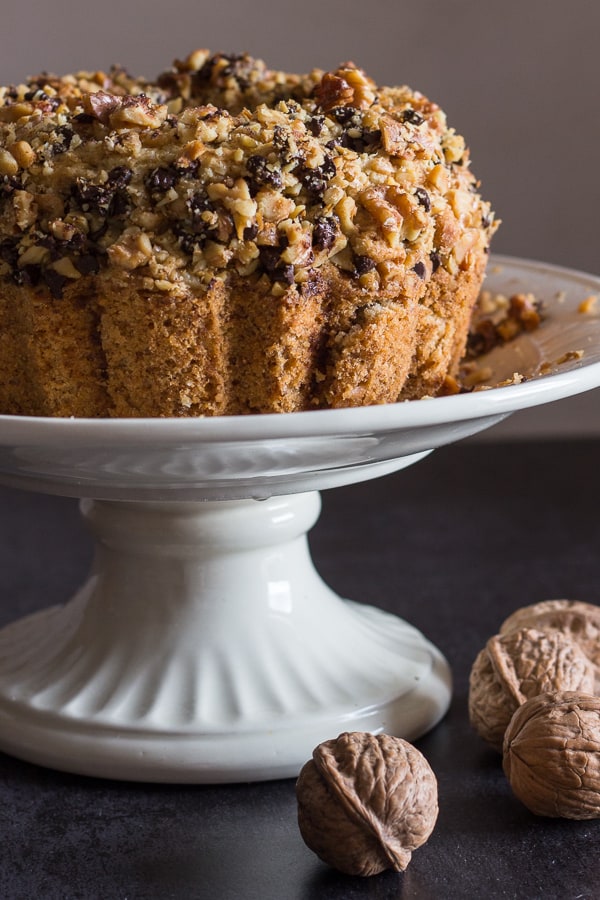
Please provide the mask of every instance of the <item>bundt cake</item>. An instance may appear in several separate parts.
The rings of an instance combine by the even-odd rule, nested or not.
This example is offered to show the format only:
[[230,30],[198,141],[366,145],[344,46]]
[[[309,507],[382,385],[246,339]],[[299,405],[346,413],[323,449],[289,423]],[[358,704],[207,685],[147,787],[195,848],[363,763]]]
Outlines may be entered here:
[[497,224],[488,204],[480,198],[463,139],[448,127],[441,108],[407,87],[380,88],[352,63],[302,76],[271,71],[253,58],[196,51],[149,83],[120,69],[58,77],[45,74],[0,91],[0,413],[49,416],[204,416],[293,411],[384,403],[436,394],[463,354],[470,316],[482,282],[490,240]]

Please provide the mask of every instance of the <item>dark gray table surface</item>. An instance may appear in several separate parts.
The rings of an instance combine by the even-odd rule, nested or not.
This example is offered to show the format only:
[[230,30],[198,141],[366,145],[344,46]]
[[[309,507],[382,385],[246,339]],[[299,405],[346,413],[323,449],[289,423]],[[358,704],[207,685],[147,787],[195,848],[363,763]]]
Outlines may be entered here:
[[[574,822],[536,818],[513,798],[497,757],[470,731],[467,715],[467,676],[476,653],[514,608],[540,600],[562,596],[600,603],[600,442],[550,443],[522,444],[465,443],[439,450],[413,468],[378,480],[323,493],[323,515],[311,533],[314,559],[324,579],[341,594],[397,613],[424,631],[445,653],[453,669],[456,692],[448,715],[432,732],[417,742],[438,776],[440,813],[434,833],[403,874],[388,873],[369,879],[343,877],[324,865],[305,847],[297,830],[294,780],[225,786],[163,786],[105,781],[54,772],[0,754],[0,899],[5,900],[123,900],[181,898],[223,900],[303,900],[492,898],[586,900],[600,897],[600,821]],[[67,600],[87,572],[91,545],[79,517],[76,501],[0,488],[0,625],[39,608]]]

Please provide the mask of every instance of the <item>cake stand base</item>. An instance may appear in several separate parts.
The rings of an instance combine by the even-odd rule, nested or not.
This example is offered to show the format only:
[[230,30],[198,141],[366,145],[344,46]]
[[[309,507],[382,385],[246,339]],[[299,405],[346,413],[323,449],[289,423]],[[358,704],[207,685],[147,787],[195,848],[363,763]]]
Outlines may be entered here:
[[343,600],[327,587],[313,567],[306,536],[321,511],[319,493],[313,492],[254,501],[158,502],[82,501],[82,511],[96,538],[95,560],[88,581],[68,604],[36,613],[0,631],[0,749],[29,761],[78,774],[139,781],[210,783],[295,777],[317,743],[346,730],[383,731],[413,740],[438,723],[450,701],[450,673],[443,656],[417,630],[396,617],[372,607]]

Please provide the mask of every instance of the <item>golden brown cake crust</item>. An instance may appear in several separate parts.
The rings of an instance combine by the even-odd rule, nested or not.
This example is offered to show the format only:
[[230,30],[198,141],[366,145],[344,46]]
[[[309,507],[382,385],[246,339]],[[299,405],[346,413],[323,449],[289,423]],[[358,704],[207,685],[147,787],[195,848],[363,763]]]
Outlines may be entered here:
[[119,70],[62,77],[40,76],[23,85],[0,89],[0,366],[0,411],[21,414],[119,416],[220,415],[383,403],[435,393],[463,353],[469,317],[482,280],[488,246],[497,223],[479,194],[463,139],[450,128],[441,109],[411,89],[379,87],[352,63],[302,76],[272,71],[253,58],[196,51],[150,83]]

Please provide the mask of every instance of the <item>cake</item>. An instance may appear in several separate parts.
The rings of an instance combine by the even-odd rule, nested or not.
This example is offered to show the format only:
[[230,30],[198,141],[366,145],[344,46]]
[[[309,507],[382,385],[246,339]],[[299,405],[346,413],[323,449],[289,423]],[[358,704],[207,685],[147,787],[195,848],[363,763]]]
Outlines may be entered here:
[[45,74],[0,90],[0,414],[108,417],[205,416],[284,412],[386,403],[437,395],[463,355],[471,313],[484,277],[489,244],[497,223],[470,170],[468,150],[437,105],[409,87],[380,87],[353,63],[300,76],[271,70],[253,58],[196,51],[151,82],[119,69],[58,77]]

